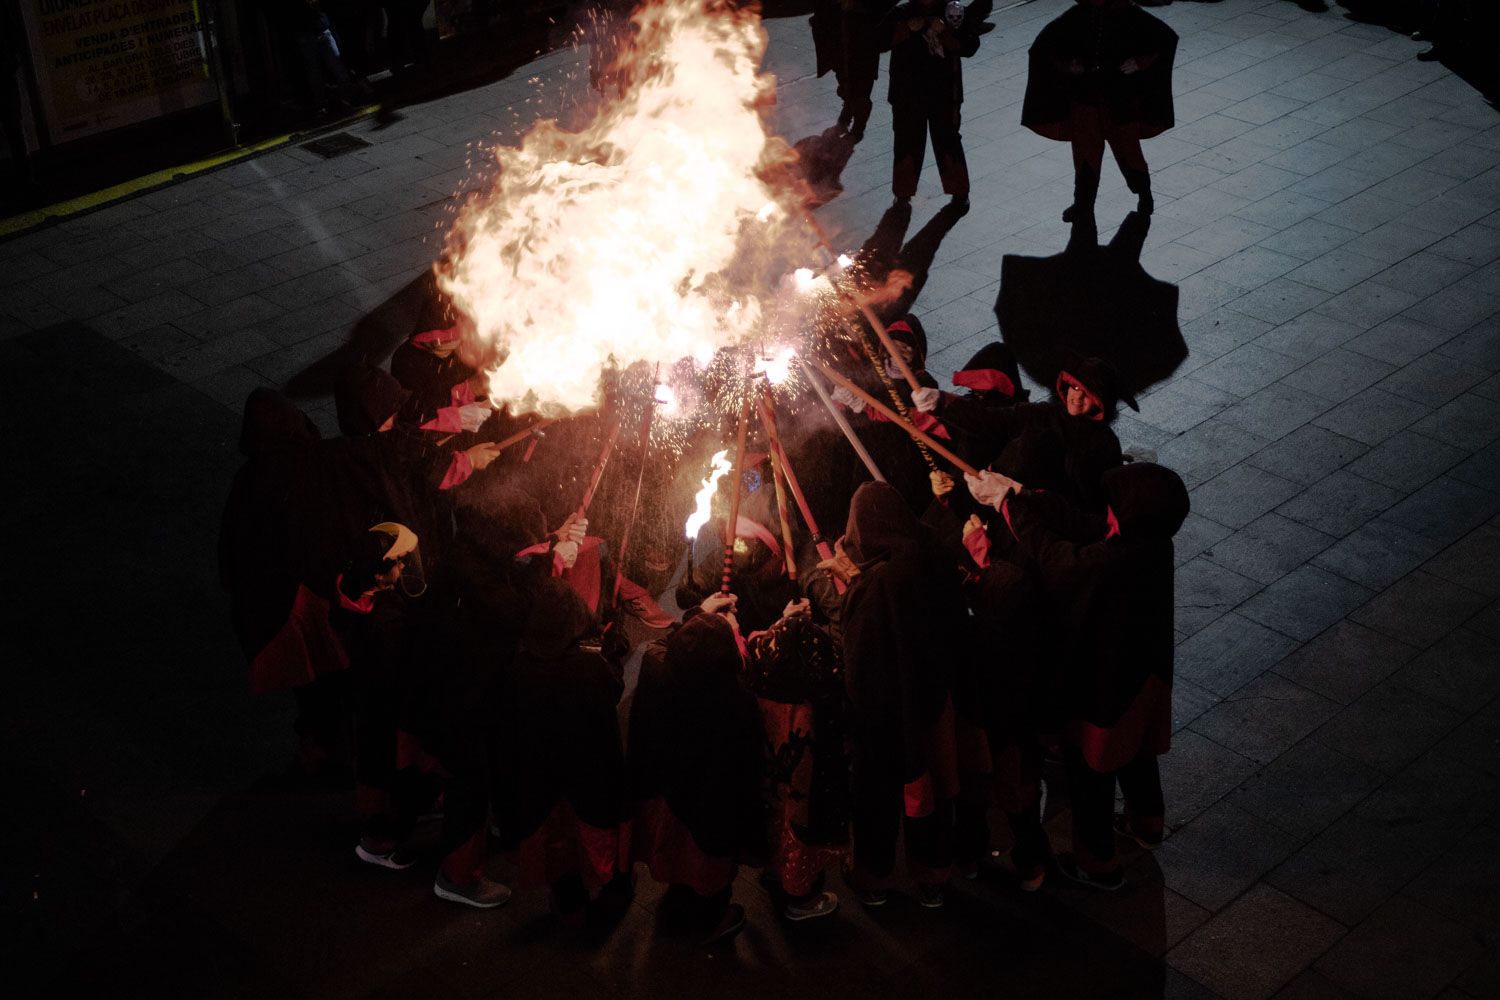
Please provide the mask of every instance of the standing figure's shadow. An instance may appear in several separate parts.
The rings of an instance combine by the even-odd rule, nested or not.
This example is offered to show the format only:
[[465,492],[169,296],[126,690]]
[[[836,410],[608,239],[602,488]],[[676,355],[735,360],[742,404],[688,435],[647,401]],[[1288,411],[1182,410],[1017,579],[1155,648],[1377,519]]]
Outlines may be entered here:
[[1148,275],[1138,260],[1150,225],[1150,217],[1132,212],[1107,246],[1099,246],[1094,228],[1076,225],[1066,251],[1048,258],[1008,255],[1003,258],[1000,292],[995,307],[1003,339],[1027,374],[1045,388],[1054,385],[1059,371],[1083,356],[1103,358],[1116,370],[1123,390],[1133,396],[1170,376],[1189,354],[1177,321],[1178,287]]

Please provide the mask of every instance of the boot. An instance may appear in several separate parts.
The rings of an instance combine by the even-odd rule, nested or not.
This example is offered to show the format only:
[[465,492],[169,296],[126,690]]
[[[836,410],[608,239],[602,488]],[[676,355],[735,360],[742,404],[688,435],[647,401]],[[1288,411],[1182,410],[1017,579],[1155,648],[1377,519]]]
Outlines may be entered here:
[[1146,216],[1152,215],[1154,210],[1154,203],[1149,172],[1145,171],[1125,170],[1123,173],[1128,189],[1138,196],[1137,212]]
[[1078,170],[1075,174],[1075,184],[1074,203],[1063,212],[1062,221],[1070,224],[1080,222],[1092,221],[1094,216],[1094,206],[1098,190],[1099,178],[1097,174],[1086,170]]

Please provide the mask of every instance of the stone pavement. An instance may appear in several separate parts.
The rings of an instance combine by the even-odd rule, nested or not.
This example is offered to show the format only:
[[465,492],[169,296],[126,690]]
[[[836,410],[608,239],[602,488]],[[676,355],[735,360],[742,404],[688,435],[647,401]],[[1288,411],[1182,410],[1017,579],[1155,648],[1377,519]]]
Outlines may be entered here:
[[[426,299],[422,280],[478,142],[513,136],[539,113],[576,114],[578,55],[557,52],[510,79],[404,111],[398,123],[350,130],[370,146],[331,160],[289,148],[0,244],[0,357],[12,596],[1,650],[9,667],[1,764],[19,796],[1,842],[7,969],[30,967],[12,981],[125,992],[342,995],[599,994],[934,993],[1038,996],[1407,997],[1500,996],[1500,113],[1405,37],[1281,0],[1228,0],[1156,9],[1182,36],[1176,75],[1178,127],[1146,145],[1159,195],[1139,265],[1175,288],[1186,357],[1118,422],[1121,439],[1182,472],[1195,508],[1179,540],[1175,746],[1163,764],[1172,836],[1157,854],[1134,859],[1130,889],[1103,897],[1053,887],[1029,899],[983,883],[959,888],[936,916],[899,902],[875,914],[852,903],[822,928],[780,926],[747,879],[753,926],[729,954],[713,958],[653,933],[653,890],[601,948],[574,942],[530,899],[495,914],[452,913],[426,895],[425,868],[404,876],[351,870],[346,801],[257,781],[285,763],[288,703],[249,698],[213,570],[217,516],[236,462],[237,407],[255,385],[288,386],[331,432],[328,387],[340,350],[387,351],[411,330]],[[993,338],[1002,264],[1059,255],[1070,235],[1057,216],[1071,194],[1068,150],[1019,129],[1026,47],[1069,0],[1045,0],[1004,13],[966,68],[965,133],[975,187],[973,210],[939,239],[917,305],[933,338],[932,369],[944,375]],[[792,141],[819,133],[837,114],[831,79],[816,80],[805,18],[769,20],[779,128]],[[847,247],[864,243],[889,205],[889,115],[882,103],[821,217]],[[1098,210],[1106,236],[1134,203],[1110,166]],[[914,215],[927,219],[942,201],[929,163]],[[1053,834],[1065,837],[1067,812],[1052,809]]]

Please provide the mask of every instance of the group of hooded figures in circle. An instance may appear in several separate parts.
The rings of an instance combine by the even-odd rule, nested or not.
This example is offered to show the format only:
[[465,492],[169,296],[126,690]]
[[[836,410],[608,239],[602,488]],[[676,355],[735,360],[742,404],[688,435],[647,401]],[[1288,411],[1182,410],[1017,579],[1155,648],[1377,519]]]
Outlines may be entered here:
[[[1108,364],[1083,357],[1057,373],[1049,399],[1033,401],[1005,344],[986,344],[943,391],[926,369],[927,334],[910,313],[888,325],[893,349],[916,377],[912,387],[889,352],[842,358],[851,377],[981,472],[960,478],[855,392],[832,394],[883,475],[873,477],[804,389],[782,399],[786,472],[778,481],[770,436],[753,435],[742,475],[720,486],[711,516],[680,561],[672,615],[636,579],[666,586],[690,498],[724,429],[704,428],[674,458],[621,436],[601,481],[589,468],[607,427],[598,413],[566,419],[507,448],[531,421],[486,401],[487,377],[465,363],[458,329],[423,330],[398,348],[385,371],[362,361],[341,374],[335,397],[341,436],[327,439],[287,397],[265,388],[250,394],[219,546],[222,574],[254,691],[295,693],[298,776],[354,787],[361,861],[398,870],[420,862],[424,815],[441,812],[433,893],[454,903],[490,909],[522,887],[546,888],[556,911],[574,923],[617,920],[633,895],[638,864],[666,886],[662,918],[711,942],[730,938],[746,919],[732,895],[740,866],[756,864],[787,921],[827,918],[838,909],[833,873],[864,906],[881,906],[904,883],[923,907],[942,907],[948,881],[988,873],[1029,892],[1056,876],[1103,891],[1123,884],[1120,851],[1161,844],[1165,812],[1157,758],[1168,750],[1174,639],[1173,538],[1189,512],[1186,488],[1169,468],[1126,458],[1111,425],[1126,394]],[[1091,210],[1103,144],[1112,145],[1133,191],[1150,200],[1138,139],[1154,132],[1144,110],[1169,70],[1175,35],[1128,3],[1087,0],[1045,29],[1033,50],[1027,124],[1074,141],[1078,188],[1073,211]],[[1072,843],[1058,856],[1044,827],[1044,765],[1064,774]],[[784,518],[774,492],[796,479],[800,515]],[[869,108],[845,92],[847,125],[861,129]],[[492,877],[501,854],[514,865],[510,884]],[[591,478],[601,500],[584,510],[578,499]],[[723,544],[730,508],[738,509],[728,558]],[[1116,76],[1151,84],[1118,91]]]

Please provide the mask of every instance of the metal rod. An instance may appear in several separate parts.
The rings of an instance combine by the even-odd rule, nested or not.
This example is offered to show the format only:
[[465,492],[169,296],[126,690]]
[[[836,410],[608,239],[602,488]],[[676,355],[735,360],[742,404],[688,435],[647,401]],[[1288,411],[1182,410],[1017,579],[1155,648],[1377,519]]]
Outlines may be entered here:
[[966,475],[979,476],[979,471],[933,438],[920,430],[852,382],[827,365],[820,362],[818,366],[831,380],[878,410],[888,419],[904,430],[915,440],[919,441],[950,462]]
[[736,451],[731,488],[731,499],[729,515],[725,527],[724,560],[721,581],[721,594],[730,594],[734,551],[742,486],[743,464],[745,455],[749,413],[752,402],[753,392],[748,375],[743,384],[743,399],[738,422]]
[[802,366],[808,381],[831,416],[874,479],[880,482],[887,481],[843,413],[829,396],[826,388],[809,365],[804,361]]
[[[773,430],[775,424],[769,400],[761,400],[761,419],[766,425],[771,448],[779,459],[783,475],[807,527],[821,560],[833,559],[834,552],[823,536],[789,460],[778,433]],[[837,575],[833,573],[832,578],[838,593],[843,594],[847,586]]]
[[[770,453],[772,476],[780,525],[783,537],[784,555],[789,579],[795,581],[798,575],[797,570],[794,540],[790,524],[790,517],[780,460],[776,448],[772,446]],[[778,437],[769,385],[762,384],[761,417],[769,439],[774,440]]]

